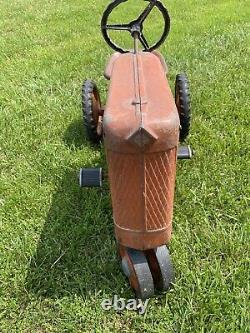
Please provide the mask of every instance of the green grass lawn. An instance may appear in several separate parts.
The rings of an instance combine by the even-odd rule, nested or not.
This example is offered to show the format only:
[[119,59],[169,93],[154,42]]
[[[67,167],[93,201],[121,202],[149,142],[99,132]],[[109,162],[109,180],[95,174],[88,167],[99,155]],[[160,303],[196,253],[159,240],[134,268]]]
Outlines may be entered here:
[[172,20],[171,35],[161,50],[170,68],[170,79],[173,85],[176,73],[186,71],[191,82],[193,117],[192,132],[187,142],[197,151],[193,161],[180,162],[178,168],[173,235],[170,248],[176,272],[175,286],[170,292],[151,300],[144,316],[128,311],[120,313],[103,311],[100,304],[104,298],[112,298],[114,294],[127,298],[134,297],[120,269],[116,254],[116,246],[113,234],[112,214],[108,190],[79,190],[76,174],[81,166],[103,165],[105,160],[102,149],[91,147],[84,137],[81,119],[80,91],[83,78],[92,78],[98,83],[104,102],[108,85],[102,75],[106,61],[112,52],[102,39],[99,24],[103,10],[110,1],[64,0],[0,0],[0,165],[1,169],[0,198],[0,333],[25,332],[150,332],[202,332],[248,332],[249,312],[249,228],[247,223],[249,219],[247,186],[249,178],[249,135],[249,60],[247,32],[250,11],[248,0],[186,0],[166,1]]

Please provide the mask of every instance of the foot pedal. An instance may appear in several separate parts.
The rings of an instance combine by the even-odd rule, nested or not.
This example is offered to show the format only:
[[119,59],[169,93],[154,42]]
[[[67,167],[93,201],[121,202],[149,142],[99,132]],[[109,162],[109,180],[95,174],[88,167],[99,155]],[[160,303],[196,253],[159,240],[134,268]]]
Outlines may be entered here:
[[177,158],[180,159],[191,159],[193,155],[193,153],[190,146],[180,146],[178,147]]
[[103,181],[102,172],[102,168],[82,168],[80,169],[79,178],[79,183],[80,187],[102,187],[102,179]]

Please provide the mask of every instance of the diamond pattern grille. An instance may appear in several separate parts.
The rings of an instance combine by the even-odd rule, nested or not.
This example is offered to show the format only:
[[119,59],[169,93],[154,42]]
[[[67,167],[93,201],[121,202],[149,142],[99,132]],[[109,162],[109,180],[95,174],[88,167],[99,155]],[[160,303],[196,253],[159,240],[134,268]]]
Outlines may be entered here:
[[172,215],[174,194],[176,159],[176,148],[165,152],[138,155],[132,154],[121,154],[108,151],[109,174],[111,189],[114,219],[117,225],[124,228],[132,230],[150,231],[157,230],[167,227],[172,221]]
[[120,226],[127,229],[136,230],[141,230],[141,224],[143,220],[142,193],[143,173],[142,175],[140,164],[140,156],[133,154],[123,154],[108,152],[109,172],[109,176],[111,184],[111,189],[114,221]]
[[145,209],[147,230],[155,230],[164,228],[172,222],[175,177],[175,169],[176,149],[173,149],[166,152],[146,155],[145,162]]

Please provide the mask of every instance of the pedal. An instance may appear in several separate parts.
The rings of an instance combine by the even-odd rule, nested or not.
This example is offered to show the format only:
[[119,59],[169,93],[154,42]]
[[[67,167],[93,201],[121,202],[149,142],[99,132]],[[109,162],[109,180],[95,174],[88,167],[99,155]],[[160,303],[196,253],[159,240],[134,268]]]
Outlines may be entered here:
[[193,154],[192,150],[190,146],[180,146],[178,147],[177,158],[180,159],[191,159],[193,155]]
[[79,183],[80,187],[102,187],[103,176],[102,173],[102,168],[82,168],[80,169],[79,178]]

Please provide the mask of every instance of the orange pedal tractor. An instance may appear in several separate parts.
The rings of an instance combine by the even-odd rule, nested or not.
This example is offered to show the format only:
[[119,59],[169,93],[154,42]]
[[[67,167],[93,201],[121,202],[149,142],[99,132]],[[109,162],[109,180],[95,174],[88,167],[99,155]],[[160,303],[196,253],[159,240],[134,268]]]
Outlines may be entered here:
[[[103,15],[101,27],[104,38],[108,44],[116,51],[111,58],[105,70],[105,76],[110,82],[106,106],[102,108],[97,87],[90,79],[83,83],[83,107],[84,123],[88,137],[92,143],[97,143],[103,138],[105,148],[112,202],[115,233],[123,271],[127,277],[138,298],[145,299],[154,295],[155,290],[163,291],[169,288],[174,278],[174,273],[167,245],[171,238],[176,168],[177,159],[191,159],[191,149],[187,146],[179,146],[179,141],[184,141],[190,130],[190,102],[188,81],[185,74],[179,74],[176,79],[175,98],[173,96],[167,80],[167,67],[161,54],[155,51],[165,40],[170,30],[170,20],[167,10],[160,1],[150,0],[146,7],[137,19],[127,24],[109,24],[109,17],[115,8],[128,0],[115,0],[110,3]],[[143,25],[153,9],[159,11],[163,18],[164,28],[159,40],[152,47],[148,43],[143,32]],[[80,169],[80,187],[101,186],[102,182],[102,169]],[[134,40],[134,47],[132,51],[126,50],[113,43],[109,34],[111,30],[128,31]],[[142,44],[142,51],[138,48]]]

